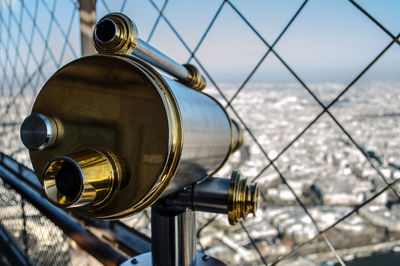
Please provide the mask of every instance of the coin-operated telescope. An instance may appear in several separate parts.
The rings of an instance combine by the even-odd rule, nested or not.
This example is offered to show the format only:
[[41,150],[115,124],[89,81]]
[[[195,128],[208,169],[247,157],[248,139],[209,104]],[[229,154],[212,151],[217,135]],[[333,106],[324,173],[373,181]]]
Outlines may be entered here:
[[[230,119],[223,107],[213,98],[201,92],[206,84],[204,79],[193,65],[180,65],[140,39],[136,27],[130,19],[122,14],[112,13],[102,18],[97,24],[94,31],[94,43],[99,54],[77,59],[58,70],[46,83],[37,97],[30,115],[26,118],[21,127],[21,139],[29,151],[34,170],[42,184],[47,198],[56,205],[70,210],[78,214],[101,219],[120,219],[140,212],[153,205],[152,218],[152,253],[137,258],[139,262],[152,258],[155,265],[196,265],[202,258],[195,255],[195,210],[228,214],[229,222],[233,225],[250,213],[255,214],[258,194],[257,186],[248,182],[238,171],[233,171],[231,180],[211,177],[242,144],[243,134],[237,123]],[[167,76],[156,71],[154,67],[166,72]]]

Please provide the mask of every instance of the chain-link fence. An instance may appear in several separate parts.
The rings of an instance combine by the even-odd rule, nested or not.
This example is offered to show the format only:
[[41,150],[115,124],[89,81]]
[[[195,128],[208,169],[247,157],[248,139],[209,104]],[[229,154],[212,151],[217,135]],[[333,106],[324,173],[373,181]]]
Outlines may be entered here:
[[[109,12],[122,12],[133,18],[139,29],[139,36],[179,62],[196,64],[208,80],[205,92],[217,98],[246,131],[243,150],[234,155],[218,175],[227,176],[233,168],[238,168],[260,184],[262,198],[257,216],[233,227],[229,226],[222,215],[199,214],[198,245],[200,249],[231,264],[250,264],[337,263],[342,264],[357,257],[399,250],[400,192],[397,183],[400,177],[400,139],[399,90],[400,48],[398,19],[388,20],[384,9],[385,3],[375,6],[369,2],[341,1],[330,3],[319,1],[293,1],[282,4],[267,2],[249,4],[238,1],[220,1],[202,2],[169,0],[161,1],[111,1],[97,0],[97,18]],[[79,3],[75,1],[3,1],[0,7],[0,65],[2,69],[0,83],[1,151],[29,165],[27,154],[19,140],[18,129],[41,86],[56,69],[80,55],[79,36],[80,32]],[[149,213],[127,218],[126,223],[149,233]],[[330,82],[322,82],[312,72],[325,75]],[[381,61],[390,67],[390,71],[379,70]],[[225,69],[235,72],[229,76]],[[312,68],[313,63],[322,69]]]
[[[69,26],[54,19],[56,3],[52,4],[46,1],[37,1],[32,5],[23,1],[1,1],[0,8],[0,59],[1,71],[0,78],[1,82],[0,91],[1,151],[10,155],[19,161],[29,165],[28,155],[21,145],[18,135],[19,127],[24,117],[28,114],[36,94],[49,76],[49,71],[54,71],[63,64],[71,60],[77,56],[77,42],[73,48],[70,42],[70,33],[72,29],[79,27],[78,17],[73,18],[76,14],[76,5],[72,3],[71,8],[72,19]],[[17,241],[31,263],[42,265],[60,265],[72,262],[74,257],[79,261],[80,256],[71,248],[71,242],[60,229],[1,180],[0,191],[1,196],[0,203],[0,223]],[[52,44],[61,34],[65,40],[65,46],[61,48]],[[85,256],[87,262],[89,257]]]
[[90,261],[96,261],[82,251],[78,251],[72,247],[72,243],[69,238],[65,236],[62,230],[60,229],[50,220],[41,214],[41,212],[25,200],[15,191],[8,186],[2,181],[0,181],[0,213],[1,225],[5,227],[8,232],[15,238],[26,256],[26,260],[37,265],[65,265],[70,263],[75,265],[83,263],[88,265]]

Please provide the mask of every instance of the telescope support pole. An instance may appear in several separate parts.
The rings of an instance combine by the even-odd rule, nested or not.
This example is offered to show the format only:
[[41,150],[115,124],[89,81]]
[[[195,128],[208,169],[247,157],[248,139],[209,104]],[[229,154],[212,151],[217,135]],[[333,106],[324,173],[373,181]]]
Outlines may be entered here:
[[151,217],[152,235],[152,251],[153,263],[158,266],[171,265],[181,266],[182,265],[196,265],[196,223],[195,212],[190,210],[185,211],[184,213],[173,216],[165,216],[153,209]]
[[151,217],[152,236],[151,241],[152,251],[138,255],[124,262],[121,266],[207,266],[225,266],[227,265],[217,259],[200,252],[196,252],[196,221],[195,212],[190,210],[174,215],[166,215],[167,212],[172,213],[172,209],[160,209],[157,207],[153,207]]

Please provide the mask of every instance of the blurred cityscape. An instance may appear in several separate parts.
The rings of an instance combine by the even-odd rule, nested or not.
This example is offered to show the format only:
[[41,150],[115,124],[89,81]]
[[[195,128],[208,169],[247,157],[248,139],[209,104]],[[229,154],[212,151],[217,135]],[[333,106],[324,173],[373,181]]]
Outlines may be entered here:
[[[324,114],[295,142],[283,154],[278,154],[323,110],[298,84],[252,84],[238,95],[233,103],[236,111],[241,117],[270,159],[275,159],[274,164],[298,197],[304,203],[321,231],[325,229],[386,186],[385,182],[350,140],[328,115]],[[260,188],[261,196],[256,217],[249,217],[244,223],[260,252],[270,262],[290,252],[293,248],[317,235],[318,231],[293,194],[250,135],[246,132],[244,145],[215,176],[229,177],[232,170],[238,168],[251,179],[256,177]],[[389,182],[400,178],[400,133],[399,93],[400,83],[382,83],[361,84],[351,89],[330,111],[360,146],[368,158]],[[400,204],[394,193],[390,189],[324,234],[343,258],[350,260],[375,254],[400,251]],[[210,225],[201,230],[198,248],[230,264],[257,265],[261,262],[256,250],[240,224],[233,227],[228,224],[226,215],[218,215]],[[290,257],[278,265],[307,265],[320,264],[333,265],[336,261],[323,239],[319,237],[302,247]],[[325,104],[329,104],[344,87],[341,83],[312,84],[311,89]],[[148,216],[141,214],[122,221],[150,235],[150,225]],[[18,135],[13,132],[2,131],[2,135],[13,148],[20,146]],[[198,229],[216,215],[198,212]],[[24,150],[13,155],[30,167],[28,153]],[[204,91],[226,104],[213,88],[208,88]],[[234,85],[224,84],[224,93],[230,95],[234,93]],[[15,106],[22,113],[29,112],[29,106]],[[1,109],[7,108],[2,104]],[[400,191],[399,186],[394,189]]]
[[[343,132],[328,115],[324,114],[311,128],[274,162],[301,201],[305,204],[321,231],[325,229],[386,186],[382,178]],[[330,111],[356,141],[375,167],[379,169],[389,183],[400,178],[400,104],[399,83],[369,83],[352,88]],[[289,142],[323,110],[298,84],[254,84],[239,95],[234,101],[235,108],[264,149],[268,152],[268,157],[273,160]],[[308,240],[318,234],[317,229],[274,168],[270,165],[257,179],[261,192],[260,207],[255,218],[249,217],[245,224],[260,251],[269,262],[291,251],[295,246]],[[364,257],[383,252],[400,251],[400,207],[399,200],[389,188],[373,201],[324,234],[344,258],[350,260],[356,257]],[[229,228],[226,217],[220,215],[213,223],[202,231],[200,241],[208,253],[233,264],[259,264],[259,256],[239,224],[234,228]],[[269,162],[248,133],[243,147],[218,174],[222,176],[228,176],[234,168],[238,168],[249,177],[254,177],[259,171],[268,166]],[[337,262],[321,237],[299,249],[288,261],[278,265],[294,265],[293,258],[300,265],[305,265]],[[310,87],[326,105],[335,98],[344,87],[342,84],[327,83],[314,85]],[[212,215],[200,215],[200,224],[205,223]],[[394,188],[400,193],[400,185]]]

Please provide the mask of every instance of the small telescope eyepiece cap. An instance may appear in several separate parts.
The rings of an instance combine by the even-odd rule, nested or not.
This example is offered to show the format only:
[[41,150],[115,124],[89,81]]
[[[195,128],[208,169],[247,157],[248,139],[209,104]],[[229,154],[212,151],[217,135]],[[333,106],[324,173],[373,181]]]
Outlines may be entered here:
[[52,118],[43,114],[38,113],[34,113],[26,117],[21,126],[20,133],[21,139],[25,147],[32,151],[42,150],[47,148],[51,146],[55,143],[57,139],[58,131],[56,123]]

